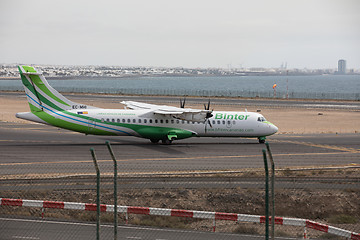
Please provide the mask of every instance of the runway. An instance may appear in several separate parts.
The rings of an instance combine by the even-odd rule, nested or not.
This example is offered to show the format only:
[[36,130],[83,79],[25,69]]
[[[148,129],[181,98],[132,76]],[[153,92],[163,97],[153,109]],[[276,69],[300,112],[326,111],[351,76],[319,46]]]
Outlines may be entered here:
[[[89,136],[43,125],[6,123],[0,122],[0,173],[3,177],[44,175],[49,176],[58,176],[95,173],[89,149],[94,148],[97,155],[102,173],[112,173],[113,164],[104,142],[110,140],[119,165],[119,174],[161,174],[198,172],[202,173],[228,171],[239,171],[247,169],[263,168],[262,150],[265,146],[257,143],[257,139],[231,138],[192,138],[179,141],[174,141],[173,145],[152,144],[149,140],[132,137],[117,137]],[[268,138],[273,154],[277,168],[340,166],[358,166],[360,162],[360,147],[359,134],[330,134],[296,135],[288,134],[284,135],[275,135]]]

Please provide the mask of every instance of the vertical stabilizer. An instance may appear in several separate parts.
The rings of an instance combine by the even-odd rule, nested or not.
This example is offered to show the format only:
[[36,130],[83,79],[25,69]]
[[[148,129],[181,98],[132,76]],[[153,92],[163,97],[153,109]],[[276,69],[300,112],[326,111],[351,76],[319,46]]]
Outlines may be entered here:
[[37,71],[34,67],[28,66],[18,66],[23,84],[24,86],[31,112],[50,111],[61,111],[75,109],[91,109],[96,107],[89,106],[82,104],[75,103],[66,98],[61,94],[49,85],[49,84],[41,72]]

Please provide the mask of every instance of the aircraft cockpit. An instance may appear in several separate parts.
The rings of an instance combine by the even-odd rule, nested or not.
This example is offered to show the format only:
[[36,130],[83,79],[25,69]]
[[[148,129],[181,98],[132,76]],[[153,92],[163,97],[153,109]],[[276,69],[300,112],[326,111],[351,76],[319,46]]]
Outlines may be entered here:
[[263,117],[258,117],[257,121],[261,122],[265,122],[267,120]]

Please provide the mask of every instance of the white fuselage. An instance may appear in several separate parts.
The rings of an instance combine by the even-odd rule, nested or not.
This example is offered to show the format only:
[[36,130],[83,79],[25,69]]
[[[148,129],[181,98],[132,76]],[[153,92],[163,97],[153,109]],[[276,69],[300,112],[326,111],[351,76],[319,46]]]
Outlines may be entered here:
[[[274,125],[266,121],[261,121],[261,119],[265,120],[261,114],[252,112],[237,112],[213,111],[213,116],[207,122],[189,121],[177,119],[170,116],[165,116],[153,113],[146,110],[132,110],[110,109],[88,109],[84,115],[91,118],[100,120],[102,122],[89,122],[89,127],[96,128],[109,131],[108,123],[112,123],[111,128],[116,135],[128,135],[139,136],[136,132],[124,127],[124,124],[129,124],[141,126],[172,128],[187,130],[193,132],[200,137],[255,137],[272,135],[277,132],[278,128]],[[75,110],[71,110],[72,112],[77,113],[82,111]],[[121,130],[117,132],[115,129]]]

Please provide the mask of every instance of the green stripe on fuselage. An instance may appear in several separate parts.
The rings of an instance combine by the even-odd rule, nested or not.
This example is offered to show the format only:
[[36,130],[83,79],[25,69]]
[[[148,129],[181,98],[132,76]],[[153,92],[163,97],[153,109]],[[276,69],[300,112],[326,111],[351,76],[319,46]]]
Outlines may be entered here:
[[91,126],[87,125],[83,125],[70,122],[65,120],[59,119],[41,110],[30,104],[32,108],[37,109],[37,111],[32,113],[44,121],[51,125],[70,130],[74,131],[88,134],[101,135],[116,135],[116,133],[95,128]]

